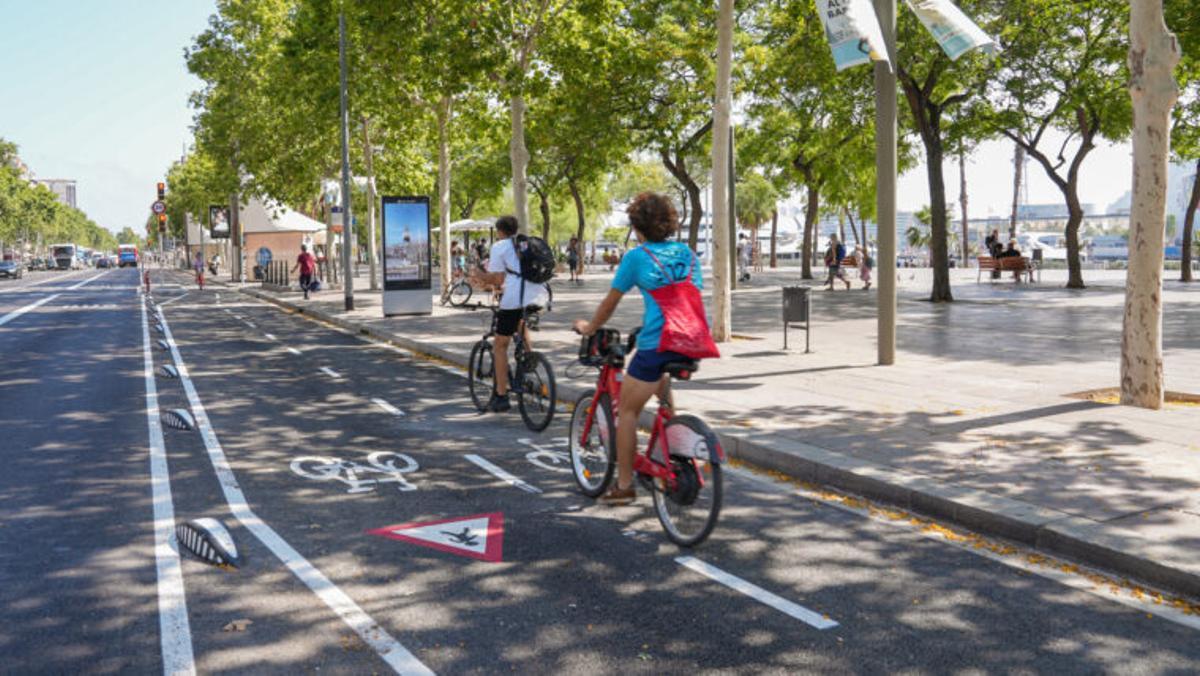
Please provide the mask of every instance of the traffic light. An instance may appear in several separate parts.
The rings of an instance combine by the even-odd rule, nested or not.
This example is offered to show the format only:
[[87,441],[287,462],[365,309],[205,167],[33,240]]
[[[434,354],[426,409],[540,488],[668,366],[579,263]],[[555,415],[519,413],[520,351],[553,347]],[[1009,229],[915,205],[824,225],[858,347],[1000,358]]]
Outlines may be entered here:
[[167,218],[166,214],[158,214],[158,221],[159,225],[158,228],[160,233],[166,233],[166,226]]
[[161,201],[165,199],[165,182],[157,182],[157,199]]

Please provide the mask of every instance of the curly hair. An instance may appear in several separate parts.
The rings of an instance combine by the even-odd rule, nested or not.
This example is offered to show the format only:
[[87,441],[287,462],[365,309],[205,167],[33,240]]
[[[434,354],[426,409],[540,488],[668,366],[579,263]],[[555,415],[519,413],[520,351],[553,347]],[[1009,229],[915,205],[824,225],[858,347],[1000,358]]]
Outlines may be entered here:
[[666,196],[651,192],[643,192],[635,197],[626,211],[631,224],[648,242],[661,242],[666,240],[678,230],[678,217],[677,212],[671,200]]

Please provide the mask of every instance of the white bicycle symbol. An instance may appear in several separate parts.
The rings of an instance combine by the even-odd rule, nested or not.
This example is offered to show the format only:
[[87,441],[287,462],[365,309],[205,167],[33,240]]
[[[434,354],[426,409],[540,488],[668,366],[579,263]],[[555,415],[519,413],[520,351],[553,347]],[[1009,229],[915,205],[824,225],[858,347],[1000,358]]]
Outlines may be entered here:
[[[538,444],[528,438],[519,438],[518,442],[534,449],[524,456],[532,463],[547,470],[558,472],[570,472],[570,458],[568,448],[568,438],[564,437],[551,439],[549,444]],[[553,447],[561,447],[560,451]]]
[[[349,486],[348,493],[360,493],[373,491],[376,484],[396,483],[399,491],[409,491],[418,490],[416,486],[404,478],[404,474],[413,472],[419,469],[418,463],[411,456],[392,452],[382,451],[369,454],[367,460],[369,464],[364,464],[332,457],[313,456],[298,457],[291,461],[290,468],[297,475],[317,481],[339,481]],[[366,474],[375,474],[375,478],[362,478]]]

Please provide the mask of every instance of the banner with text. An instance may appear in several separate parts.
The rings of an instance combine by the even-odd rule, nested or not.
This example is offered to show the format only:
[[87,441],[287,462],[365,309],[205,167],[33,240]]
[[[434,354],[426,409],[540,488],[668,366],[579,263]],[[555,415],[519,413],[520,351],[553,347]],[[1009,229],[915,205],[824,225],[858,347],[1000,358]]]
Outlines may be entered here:
[[837,71],[872,60],[887,62],[890,66],[881,29],[870,0],[816,0],[817,6],[833,56]]
[[981,29],[956,6],[952,0],[908,0],[909,6],[926,28],[940,45],[949,58],[956,60],[963,54],[975,48],[981,48],[990,55],[998,50],[998,44]]

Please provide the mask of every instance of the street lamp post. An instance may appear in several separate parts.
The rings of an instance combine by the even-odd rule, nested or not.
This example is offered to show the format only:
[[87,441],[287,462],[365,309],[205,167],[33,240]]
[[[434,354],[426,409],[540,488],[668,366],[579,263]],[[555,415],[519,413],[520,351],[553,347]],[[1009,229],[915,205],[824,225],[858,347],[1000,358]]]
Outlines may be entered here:
[[339,15],[340,102],[341,124],[342,190],[343,245],[342,254],[345,310],[349,311],[354,309],[353,280],[350,249],[352,216],[350,181],[349,148],[349,126],[347,80],[345,21],[344,12]]
[[896,0],[873,0],[890,61],[876,61],[874,65],[876,105],[877,240],[878,244],[877,341],[879,365],[892,365],[895,361],[896,327],[896,185],[897,159],[897,83],[892,64],[896,64]]

